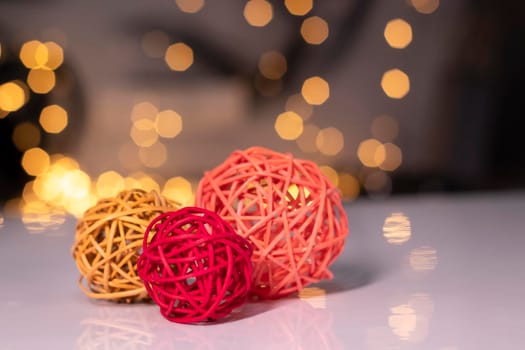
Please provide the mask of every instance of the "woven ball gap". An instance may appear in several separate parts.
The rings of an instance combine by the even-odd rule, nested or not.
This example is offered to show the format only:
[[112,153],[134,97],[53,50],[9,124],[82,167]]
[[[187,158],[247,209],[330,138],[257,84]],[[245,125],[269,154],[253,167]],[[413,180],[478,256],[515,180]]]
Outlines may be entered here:
[[142,282],[137,274],[136,265],[143,243],[144,233],[148,225],[153,218],[164,212],[178,209],[180,205],[163,197],[155,192],[148,193],[139,189],[123,191],[114,198],[101,199],[97,204],[87,210],[77,223],[75,241],[72,248],[72,255],[80,272],[79,285],[82,291],[91,298],[109,300],[129,303],[139,301],[150,300]]
[[232,227],[213,212],[201,208],[187,207],[174,212],[170,212],[160,215],[151,222],[146,231],[143,243],[143,253],[138,260],[138,271],[150,296],[159,306],[162,315],[170,321],[185,323],[194,323],[219,319],[229,314],[232,310],[245,302],[251,287],[252,271],[251,255],[252,249],[249,241],[236,234]]
[[321,172],[318,166],[313,162],[294,158],[291,154],[284,154],[260,147],[255,147],[242,151],[235,151],[219,166],[205,174],[199,185],[196,195],[196,205],[214,211],[231,224],[238,233],[252,242],[254,249],[252,259],[254,266],[254,276],[252,292],[262,298],[277,298],[299,291],[307,285],[333,276],[328,268],[342,251],[348,231],[347,217],[343,208],[340,193]]

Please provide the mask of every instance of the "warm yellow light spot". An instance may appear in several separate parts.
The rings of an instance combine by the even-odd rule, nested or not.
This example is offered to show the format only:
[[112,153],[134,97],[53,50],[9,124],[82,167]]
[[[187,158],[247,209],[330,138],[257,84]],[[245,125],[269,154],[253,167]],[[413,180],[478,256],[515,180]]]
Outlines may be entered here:
[[120,174],[115,171],[108,171],[99,175],[96,182],[96,186],[97,194],[99,198],[108,198],[116,196],[118,193],[124,189],[124,180]]
[[323,288],[313,287],[308,287],[301,290],[298,295],[301,300],[306,302],[316,309],[326,309],[326,292]]
[[297,114],[289,111],[280,114],[277,118],[274,126],[277,133],[282,139],[287,140],[294,140],[298,138],[302,134],[303,130],[303,121],[301,117]]
[[32,91],[36,93],[43,94],[47,93],[52,90],[55,85],[55,75],[53,71],[45,69],[31,69],[29,73],[27,78],[27,82]]
[[417,317],[414,309],[410,305],[406,304],[401,304],[390,309],[391,314],[388,319],[389,325],[393,333],[397,335],[400,339],[404,340],[408,340],[411,334],[415,331],[417,322]]
[[411,43],[412,39],[412,29],[409,23],[402,19],[398,18],[389,21],[386,25],[384,31],[384,35],[385,39],[389,45],[393,48],[402,49],[407,47]]
[[155,30],[146,33],[142,36],[141,45],[142,49],[147,56],[154,58],[162,58],[166,50],[169,45],[169,36],[164,32],[159,30]]
[[372,123],[371,128],[371,132],[373,137],[383,142],[390,142],[396,139],[398,135],[399,130],[399,126],[397,120],[391,116],[387,115],[382,115],[375,118]]
[[142,119],[133,124],[130,131],[130,135],[134,143],[139,146],[144,147],[148,147],[154,144],[158,139],[158,135],[154,127],[154,123],[150,121],[151,128],[146,128],[146,122],[142,122],[148,119]]
[[411,251],[409,257],[409,263],[411,268],[415,271],[420,271],[422,272],[434,270],[436,268],[438,261],[437,254],[437,250],[431,247],[424,246],[422,247],[416,248]]
[[50,157],[45,151],[40,148],[31,148],[25,152],[22,158],[22,166],[26,173],[32,176],[37,176],[45,172],[49,168],[50,162]]
[[306,153],[312,153],[318,150],[316,143],[316,138],[320,130],[320,128],[312,124],[308,124],[303,127],[303,132],[297,140],[296,139],[297,144],[301,150]]
[[302,86],[301,93],[303,97],[306,102],[312,105],[320,105],[324,103],[329,98],[330,92],[329,85],[327,81],[322,78],[318,76],[314,76],[305,80]]
[[245,6],[243,13],[246,20],[249,24],[255,27],[261,27],[265,26],[272,20],[273,16],[273,9],[272,4],[265,0],[248,0]]
[[313,106],[306,102],[301,94],[294,94],[289,96],[286,102],[285,106],[285,110],[294,112],[301,116],[303,120],[308,120],[311,116],[313,112]]
[[47,53],[47,59],[45,63],[44,67],[48,69],[54,70],[61,66],[64,60],[63,51],[62,47],[53,41],[48,42],[44,43]]
[[181,42],[170,45],[167,49],[164,57],[165,61],[171,70],[178,71],[185,71],[193,64],[194,58],[193,50],[187,45],[184,43]]
[[176,112],[172,110],[164,110],[157,115],[155,123],[155,129],[159,136],[166,138],[173,138],[177,136],[181,132],[183,128],[182,119],[180,115]]
[[140,184],[140,188],[146,191],[146,192],[155,191],[160,193],[160,186],[158,182],[150,176],[142,173],[140,173],[133,176],[132,177],[138,180]]
[[133,124],[133,125],[136,129],[143,130],[151,130],[155,128],[155,121],[150,119],[144,118],[142,119],[136,120]]
[[196,13],[202,9],[205,3],[204,0],[175,0],[176,3],[178,7],[182,12],[189,13]]
[[258,66],[261,73],[264,77],[268,79],[277,80],[281,78],[285,74],[287,69],[287,65],[286,58],[280,53],[276,51],[268,51],[261,56],[259,62]]
[[17,125],[14,130],[12,136],[12,140],[16,148],[20,150],[20,151],[24,151],[39,145],[41,140],[40,131],[37,126],[30,122],[24,122]]
[[305,15],[312,9],[313,5],[313,0],[285,0],[285,5],[290,14],[298,16],[302,16]]
[[301,26],[301,34],[304,40],[308,43],[314,45],[318,45],[323,43],[327,38],[329,34],[329,28],[328,24],[325,20],[320,17],[316,16],[312,16],[304,20]]
[[361,142],[358,147],[357,153],[358,157],[362,164],[368,167],[377,167],[384,161],[386,157],[386,153],[384,145],[376,139],[368,139]]
[[423,14],[430,14],[434,12],[439,8],[440,2],[439,0],[410,0],[412,5],[416,10],[417,11]]
[[127,190],[138,189],[142,188],[140,181],[132,177],[128,177],[124,178],[124,189]]
[[359,194],[360,190],[360,186],[358,180],[352,175],[348,173],[340,173],[339,176],[338,186],[342,193],[344,199],[352,200],[356,198]]
[[194,195],[191,183],[186,179],[182,177],[176,177],[168,179],[164,185],[162,192],[162,195],[183,205],[183,206],[194,205]]
[[391,244],[400,245],[408,241],[411,237],[411,224],[409,218],[401,212],[395,212],[388,216],[385,220],[383,226],[383,235],[387,241],[387,242]]
[[27,99],[26,93],[23,87],[20,82],[14,81],[0,85],[0,109],[7,112],[12,112],[17,110],[21,108],[25,103]]
[[393,171],[397,169],[401,165],[402,161],[402,152],[400,148],[396,145],[391,143],[386,143],[383,145],[385,152],[385,157],[383,161],[379,164],[379,168],[386,171]]
[[22,196],[23,200],[27,203],[33,201],[39,201],[38,197],[35,193],[33,188],[34,184],[34,181],[30,181],[25,184],[23,189]]
[[39,118],[39,122],[42,127],[46,132],[51,133],[59,133],[65,129],[68,124],[68,116],[66,111],[57,104],[45,107],[42,111]]
[[334,156],[338,154],[342,150],[344,146],[344,138],[342,133],[337,129],[333,127],[331,127],[320,130],[316,138],[316,143],[317,147],[322,154],[330,156]]
[[22,62],[24,66],[30,69],[43,68],[48,60],[48,48],[43,44],[39,41],[33,40],[23,44],[21,48],[19,57]]
[[336,170],[329,166],[325,165],[326,166],[320,166],[320,171],[329,179],[330,183],[337,187],[339,183],[339,178],[338,174]]
[[142,103],[137,103],[133,108],[131,115],[131,119],[134,123],[135,122],[141,119],[148,119],[155,120],[156,117],[159,112],[156,106],[149,102],[140,102]]
[[410,90],[410,81],[408,75],[402,71],[398,69],[393,69],[384,73],[381,82],[381,86],[385,94],[389,97],[395,99],[402,99],[407,95]]
[[167,150],[165,145],[159,142],[155,142],[155,143],[148,147],[141,147],[139,150],[139,158],[142,164],[147,167],[152,168],[157,168],[161,166],[166,162],[167,158]]
[[83,171],[79,169],[75,169],[65,173],[63,177],[62,186],[63,193],[67,195],[70,198],[80,198],[84,197],[89,193],[91,185],[91,180],[89,176]]

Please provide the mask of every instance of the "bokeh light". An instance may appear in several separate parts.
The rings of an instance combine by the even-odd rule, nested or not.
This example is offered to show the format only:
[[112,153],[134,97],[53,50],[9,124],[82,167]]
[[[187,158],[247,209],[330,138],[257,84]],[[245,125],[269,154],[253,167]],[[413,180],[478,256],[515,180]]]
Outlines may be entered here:
[[265,0],[250,0],[246,2],[243,13],[244,17],[248,23],[252,26],[257,27],[263,27],[267,25],[271,21],[273,17],[273,9],[272,4]]
[[328,127],[320,130],[316,138],[316,144],[318,149],[322,154],[330,156],[334,156],[338,154],[342,150],[344,146],[344,138],[342,132],[336,128],[332,127]]
[[308,120],[311,116],[313,112],[313,106],[306,102],[301,94],[294,94],[289,96],[285,104],[285,111],[291,111],[296,113],[301,116],[303,120]]
[[51,70],[55,70],[61,66],[64,60],[64,56],[62,47],[55,42],[51,41],[43,43],[47,50],[47,59],[43,67]]
[[145,119],[140,119],[134,122],[131,128],[130,132],[130,136],[134,143],[138,146],[144,147],[148,147],[152,145],[157,141],[159,136],[155,128],[155,124],[152,120],[144,118]]
[[393,48],[402,49],[407,47],[411,43],[412,39],[412,28],[409,23],[402,19],[399,18],[388,21],[386,25],[384,31],[384,35],[385,39],[389,45]]
[[112,171],[107,171],[99,175],[96,182],[96,189],[98,198],[109,198],[114,197],[120,192],[124,189],[124,180],[122,176],[118,172],[111,170]]
[[399,126],[397,120],[391,116],[387,115],[382,115],[375,118],[374,119],[371,126],[371,133],[373,137],[383,142],[391,142],[398,137],[399,130]]
[[158,135],[164,138],[173,138],[177,136],[181,132],[183,128],[182,119],[180,115],[176,112],[172,110],[164,110],[159,113],[156,117],[155,124],[154,124],[156,132],[158,133]]
[[194,194],[191,183],[186,179],[182,177],[174,177],[167,180],[163,187],[162,193],[165,197],[175,201],[179,203],[184,206],[194,205]]
[[146,33],[142,36],[141,45],[143,52],[149,57],[155,58],[159,58],[163,57],[170,42],[169,36],[164,32],[159,30],[155,30]]
[[146,101],[135,104],[132,110],[131,114],[131,118],[132,122],[135,122],[141,119],[148,119],[155,120],[156,117],[159,112],[157,107],[151,103]]
[[307,14],[313,7],[313,0],[285,0],[284,3],[286,7],[290,14],[298,16],[302,16]]
[[23,168],[26,173],[32,176],[37,176],[43,174],[49,168],[50,164],[50,158],[46,151],[40,148],[31,148],[26,151],[23,156],[21,164]]
[[336,170],[333,168],[327,165],[322,165],[324,166],[320,166],[320,170],[329,180],[336,188],[339,184],[339,176]]
[[276,119],[274,127],[277,133],[282,139],[287,140],[294,140],[298,138],[303,132],[303,121],[301,117],[297,114],[288,110],[287,112],[281,113]]
[[391,143],[386,143],[383,145],[385,152],[385,156],[383,161],[379,164],[379,168],[386,171],[393,171],[397,169],[402,163],[402,152],[400,148],[396,145]]
[[318,149],[316,143],[316,138],[319,133],[320,129],[319,127],[313,124],[308,124],[303,126],[303,132],[300,136],[296,141],[297,145],[303,152],[308,153],[312,153],[317,152]]
[[24,151],[37,146],[40,144],[41,138],[40,131],[38,127],[31,122],[23,122],[16,125],[13,131],[12,140],[16,148],[21,151]]
[[36,40],[32,40],[27,42],[23,44],[21,48],[19,57],[24,66],[30,69],[35,69],[44,67],[48,60],[48,48],[41,42]]
[[45,94],[52,90],[55,85],[55,81],[56,81],[54,72],[52,70],[44,69],[31,69],[28,74],[27,78],[27,82],[29,86],[33,92],[41,94]]
[[389,244],[400,245],[406,242],[410,239],[412,234],[411,229],[411,224],[409,218],[401,212],[395,212],[388,216],[385,220],[383,226],[383,235]]
[[149,168],[157,168],[161,166],[166,162],[167,158],[167,148],[163,143],[159,142],[155,142],[155,143],[148,147],[141,147],[139,150],[139,159],[143,165]]
[[166,63],[171,70],[178,71],[185,71],[193,64],[194,58],[193,50],[185,43],[180,42],[170,45],[167,49],[164,57]]
[[407,95],[410,90],[410,81],[408,75],[402,71],[398,69],[391,69],[383,74],[381,82],[381,86],[385,94],[389,97],[395,99],[402,99]]
[[347,200],[351,200],[357,198],[360,192],[360,187],[359,182],[352,174],[343,172],[339,174],[338,186],[341,191],[343,198]]
[[42,127],[46,132],[51,133],[59,133],[63,131],[67,127],[68,123],[68,115],[66,111],[60,106],[55,104],[45,107],[42,111],[39,118],[39,122]]
[[7,112],[11,112],[16,111],[24,105],[27,100],[26,92],[21,82],[17,81],[13,81],[0,85],[0,109]]
[[440,1],[438,0],[410,0],[410,1],[412,5],[419,13],[426,14],[430,14],[436,11],[440,5]]
[[313,16],[304,20],[301,26],[300,32],[304,40],[308,43],[314,45],[319,45],[323,43],[328,37],[329,33],[329,27],[327,22],[322,18],[317,16]]
[[318,76],[314,76],[309,78],[304,81],[302,86],[301,93],[303,97],[306,102],[312,105],[320,105],[324,103],[329,98],[330,94],[330,90],[328,82],[322,78]]
[[372,168],[377,167],[382,164],[386,157],[386,153],[384,145],[376,139],[368,139],[361,142],[358,147],[357,153],[358,157],[362,164],[368,167]]
[[276,80],[281,79],[286,72],[287,68],[287,64],[286,59],[282,54],[276,51],[269,51],[261,55],[260,59],[258,64],[259,70],[264,77],[268,79]]
[[188,13],[192,13],[190,14],[196,13],[202,9],[206,1],[202,0],[175,0],[175,2],[180,10],[183,12]]

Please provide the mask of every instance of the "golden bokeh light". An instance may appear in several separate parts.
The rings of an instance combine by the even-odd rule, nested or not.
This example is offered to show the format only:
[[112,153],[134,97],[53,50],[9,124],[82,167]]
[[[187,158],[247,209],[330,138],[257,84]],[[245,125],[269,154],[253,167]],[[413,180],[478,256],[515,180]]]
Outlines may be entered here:
[[[139,172],[140,173],[132,174],[129,178],[137,180],[139,184],[138,188],[142,189],[147,192],[154,191],[160,193],[160,186],[158,182],[154,178],[149,175]],[[129,181],[130,180],[125,180],[126,186]]]
[[267,25],[271,21],[273,17],[273,6],[268,1],[264,0],[250,0],[246,2],[243,12],[244,17],[248,23],[252,26],[257,27],[263,27]]
[[383,161],[379,164],[379,168],[386,171],[393,171],[397,169],[402,163],[402,152],[400,148],[396,145],[391,143],[386,143],[382,146],[384,146],[385,153],[385,157]]
[[170,45],[167,49],[164,58],[166,63],[171,70],[178,71],[185,71],[193,64],[194,58],[193,50],[185,43],[180,42]]
[[50,41],[43,44],[47,50],[47,59],[44,65],[45,68],[52,70],[59,68],[63,64],[64,56],[62,47],[55,42]]
[[44,68],[48,60],[48,48],[41,42],[36,40],[32,40],[27,42],[22,45],[19,56],[21,61],[27,68],[31,69]]
[[269,51],[261,55],[260,59],[258,64],[259,70],[264,77],[268,79],[275,80],[281,79],[286,72],[287,68],[287,62],[285,57],[280,53],[276,51]]
[[410,0],[410,1],[412,5],[419,13],[426,14],[430,14],[436,11],[440,5],[440,1],[438,0]]
[[306,287],[299,291],[298,295],[301,300],[306,302],[316,309],[326,309],[326,290],[322,288],[316,287]]
[[399,126],[397,120],[391,116],[387,115],[382,115],[375,118],[374,119],[371,126],[371,133],[373,137],[383,142],[391,142],[398,137],[399,130]]
[[301,94],[294,94],[289,96],[285,104],[285,111],[291,111],[296,113],[301,116],[303,120],[308,120],[311,116],[313,112],[313,106],[306,102]]
[[165,145],[159,142],[155,142],[155,143],[148,147],[141,147],[139,150],[139,159],[143,165],[149,168],[157,168],[162,166],[166,162],[167,158],[167,149]]
[[380,166],[386,158],[386,151],[384,145],[376,139],[368,139],[361,142],[358,147],[357,153],[358,157],[362,164],[368,167],[374,168]]
[[409,218],[401,212],[395,212],[388,216],[385,220],[383,226],[383,235],[389,244],[400,245],[408,241],[411,237],[411,224]]
[[146,33],[142,36],[141,45],[143,52],[149,57],[155,58],[159,58],[163,57],[166,50],[169,45],[170,40],[168,35],[164,32],[159,30],[155,30]]
[[327,22],[322,18],[317,16],[313,16],[304,20],[301,26],[300,32],[304,40],[308,43],[314,45],[319,45],[323,43],[328,37],[329,33],[329,27]]
[[320,170],[329,180],[336,188],[339,184],[339,176],[336,170],[329,166],[325,165],[324,166],[320,166]]
[[182,119],[180,115],[176,112],[172,110],[164,110],[159,113],[156,117],[155,124],[155,128],[158,135],[164,138],[174,138],[182,131],[183,127]]
[[13,81],[0,85],[0,110],[7,112],[11,112],[16,111],[24,105],[28,98],[25,91],[24,87],[21,82],[17,81]]
[[301,93],[303,97],[306,102],[312,105],[320,105],[324,103],[329,98],[330,94],[330,90],[328,82],[322,78],[318,76],[314,76],[309,78],[304,81],[302,86]]
[[285,5],[290,14],[297,16],[302,16],[307,14],[313,7],[313,0],[285,0]]
[[123,190],[125,185],[123,177],[116,171],[111,170],[103,173],[99,175],[96,181],[96,185],[97,196],[100,198],[109,198],[114,197]]
[[130,136],[134,143],[138,146],[143,147],[147,147],[151,146],[157,142],[159,136],[156,131],[154,122],[148,119],[141,119],[136,121],[131,128],[130,132]]
[[303,126],[303,132],[300,136],[296,141],[298,146],[303,152],[308,153],[312,153],[317,152],[318,149],[316,143],[316,138],[320,130],[320,128],[312,124],[308,124]]
[[179,9],[183,12],[188,13],[192,13],[190,14],[196,13],[202,9],[206,1],[202,0],[175,0],[176,3]]
[[135,122],[141,119],[148,119],[155,120],[156,117],[159,112],[156,106],[149,102],[141,102],[134,105],[134,106],[131,113],[131,118],[132,122]]
[[56,80],[54,72],[52,70],[44,69],[31,69],[28,74],[27,78],[27,82],[29,86],[33,92],[41,94],[45,94],[52,90],[55,85]]
[[352,174],[346,173],[339,173],[339,177],[338,186],[342,193],[343,198],[347,200],[352,200],[358,197],[360,191],[360,187],[359,182]]
[[37,126],[30,122],[23,122],[18,124],[13,131],[12,140],[16,148],[21,151],[24,151],[39,145],[41,140],[40,130]]
[[293,112],[289,111],[280,114],[276,119],[274,127],[279,137],[285,140],[294,140],[298,138],[303,132],[303,121],[301,117],[297,114]]
[[381,82],[381,86],[385,94],[389,97],[393,99],[402,99],[407,95],[410,90],[410,81],[408,75],[402,71],[398,69],[391,69],[383,74]]
[[23,168],[26,173],[32,176],[36,176],[40,175],[45,172],[49,168],[50,164],[50,158],[48,154],[43,149],[39,148],[32,148],[24,152],[21,163]]
[[42,111],[39,118],[39,122],[42,127],[46,132],[51,133],[59,133],[63,131],[67,127],[68,123],[68,115],[66,111],[60,106],[55,104],[45,107]]
[[427,246],[416,248],[411,251],[409,257],[409,265],[414,271],[423,272],[431,271],[435,269],[437,265],[438,261],[437,254],[437,250],[431,247]]
[[179,203],[184,206],[194,205],[194,195],[191,183],[186,179],[182,177],[174,177],[167,180],[163,187],[162,195]]
[[384,35],[385,39],[389,45],[393,48],[400,49],[406,48],[410,44],[412,40],[412,28],[410,24],[402,19],[399,18],[388,21],[386,25],[384,31]]
[[342,150],[344,146],[344,137],[341,131],[333,127],[328,127],[330,128],[321,129],[317,135],[316,140],[316,144],[319,151],[323,154],[329,156],[334,156],[338,154]]

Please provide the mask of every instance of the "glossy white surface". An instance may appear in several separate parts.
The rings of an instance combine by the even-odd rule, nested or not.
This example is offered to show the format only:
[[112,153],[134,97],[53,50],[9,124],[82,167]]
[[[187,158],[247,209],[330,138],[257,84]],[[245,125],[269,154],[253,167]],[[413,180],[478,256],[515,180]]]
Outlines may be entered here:
[[155,305],[122,305],[88,300],[77,287],[78,274],[70,253],[75,221],[71,218],[58,227],[50,226],[42,231],[35,231],[35,224],[28,229],[18,220],[6,219],[0,232],[0,349],[330,349],[522,349],[525,345],[525,228],[525,193],[411,197],[390,199],[385,201],[360,200],[346,206],[349,215],[351,232],[345,252],[333,266],[334,279],[311,287],[301,298],[297,296],[278,301],[249,303],[222,322],[205,325],[186,325],[171,323],[162,318]]

